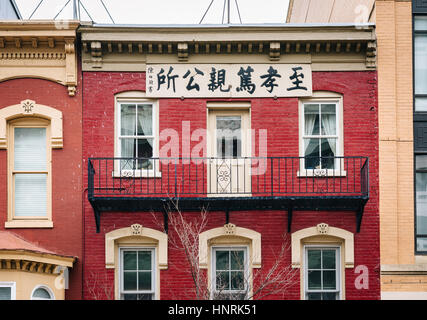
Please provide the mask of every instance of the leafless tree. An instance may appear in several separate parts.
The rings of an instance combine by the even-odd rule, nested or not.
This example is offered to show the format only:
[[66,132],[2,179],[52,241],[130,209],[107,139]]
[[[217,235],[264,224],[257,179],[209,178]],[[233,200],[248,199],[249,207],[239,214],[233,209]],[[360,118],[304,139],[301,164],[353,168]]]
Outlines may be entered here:
[[110,280],[109,281],[108,276],[105,272],[99,273],[101,272],[90,271],[88,276],[85,281],[87,289],[89,293],[90,298],[94,300],[110,300],[114,299],[113,292],[113,287]]
[[[229,291],[218,282],[215,288],[210,288],[206,270],[201,268],[199,262],[199,235],[206,230],[206,226],[208,222],[208,213],[206,209],[202,209],[197,217],[183,214],[179,209],[178,202],[171,201],[173,208],[169,207],[168,214],[168,223],[169,229],[174,234],[168,238],[172,249],[182,251],[185,257],[185,267],[191,275],[194,286],[192,292],[197,300],[220,299],[236,300],[247,299],[260,299],[275,295],[281,295],[284,297],[288,289],[297,283],[298,270],[292,269],[289,259],[290,249],[290,243],[285,234],[282,238],[282,244],[279,251],[271,249],[269,253],[273,259],[267,259],[273,262],[271,266],[265,267],[261,269],[254,269],[244,273],[244,277],[237,279],[229,279],[240,283],[241,290]],[[153,212],[153,217],[156,223],[159,227],[163,226],[162,222]],[[247,270],[242,264],[239,270]],[[251,266],[251,260],[247,263]]]

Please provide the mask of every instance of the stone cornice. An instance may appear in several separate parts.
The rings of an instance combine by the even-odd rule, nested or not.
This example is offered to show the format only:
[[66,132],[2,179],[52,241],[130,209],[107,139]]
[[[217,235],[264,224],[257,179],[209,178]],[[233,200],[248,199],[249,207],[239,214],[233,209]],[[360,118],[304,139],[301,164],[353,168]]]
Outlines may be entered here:
[[[371,69],[376,68],[376,42],[374,25],[367,24],[362,27],[356,27],[352,25],[289,25],[267,26],[206,26],[202,27],[190,26],[183,27],[175,26],[82,26],[77,32],[81,33],[83,65],[84,70],[105,70],[116,71],[128,64],[129,70],[125,67],[124,71],[130,71],[133,65],[140,64],[140,69],[134,71],[142,71],[141,65],[147,62],[152,62],[152,56],[163,61],[190,62],[195,61],[202,63],[199,58],[204,56],[205,63],[209,63],[209,58],[221,56],[224,63],[228,63],[232,56],[239,55],[251,55],[254,59],[270,61],[282,61],[292,54],[295,61],[300,56],[306,64],[308,55],[310,61],[316,61],[315,56],[321,56],[322,63],[328,62],[337,64],[350,62],[359,64],[358,68]],[[341,55],[337,60],[335,55]]]
[[61,84],[67,87],[70,96],[74,96],[77,84],[77,59],[75,46],[76,38],[76,33],[79,23],[74,21],[0,21],[0,81],[5,81],[11,79],[31,77],[32,78],[40,78],[50,80]]

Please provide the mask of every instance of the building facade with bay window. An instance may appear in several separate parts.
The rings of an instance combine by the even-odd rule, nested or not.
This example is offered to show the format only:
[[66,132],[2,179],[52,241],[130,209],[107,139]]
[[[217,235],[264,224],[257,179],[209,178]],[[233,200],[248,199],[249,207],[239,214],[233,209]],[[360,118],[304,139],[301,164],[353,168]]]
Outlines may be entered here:
[[[84,203],[84,299],[303,299],[379,299],[378,125],[377,100],[376,42],[374,25],[368,24],[361,29],[349,24],[260,26],[114,26],[83,24],[80,28],[83,89],[83,142],[84,182],[89,194]],[[267,276],[274,269],[274,281]]]

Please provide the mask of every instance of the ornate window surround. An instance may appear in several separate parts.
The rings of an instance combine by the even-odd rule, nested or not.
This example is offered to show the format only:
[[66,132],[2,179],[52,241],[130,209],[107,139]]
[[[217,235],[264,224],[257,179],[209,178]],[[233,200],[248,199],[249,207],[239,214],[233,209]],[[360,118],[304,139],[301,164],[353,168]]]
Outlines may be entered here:
[[252,268],[261,268],[261,234],[253,230],[235,226],[234,224],[229,223],[222,227],[211,229],[201,233],[199,236],[199,262],[200,268],[208,269],[209,263],[209,256],[210,252],[209,247],[215,244],[227,244],[233,245],[240,242],[245,244],[250,243],[248,255]]
[[31,100],[25,100],[18,104],[0,109],[0,149],[7,149],[7,125],[8,121],[20,118],[42,118],[50,121],[51,131],[50,145],[54,149],[63,148],[63,135],[62,112],[54,108],[39,104]]
[[292,245],[292,268],[300,268],[301,266],[303,247],[304,243],[338,243],[342,245],[342,250],[345,268],[354,268],[354,237],[353,233],[343,229],[329,226],[325,223],[321,223],[316,226],[303,229],[293,233],[291,237]]

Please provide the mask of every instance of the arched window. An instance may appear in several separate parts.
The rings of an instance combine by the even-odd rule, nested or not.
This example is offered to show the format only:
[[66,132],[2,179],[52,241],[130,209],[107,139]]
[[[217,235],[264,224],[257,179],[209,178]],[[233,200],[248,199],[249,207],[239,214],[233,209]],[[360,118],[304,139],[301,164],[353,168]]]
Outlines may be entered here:
[[31,296],[31,300],[55,300],[53,293],[51,289],[45,286],[37,286],[33,291]]

